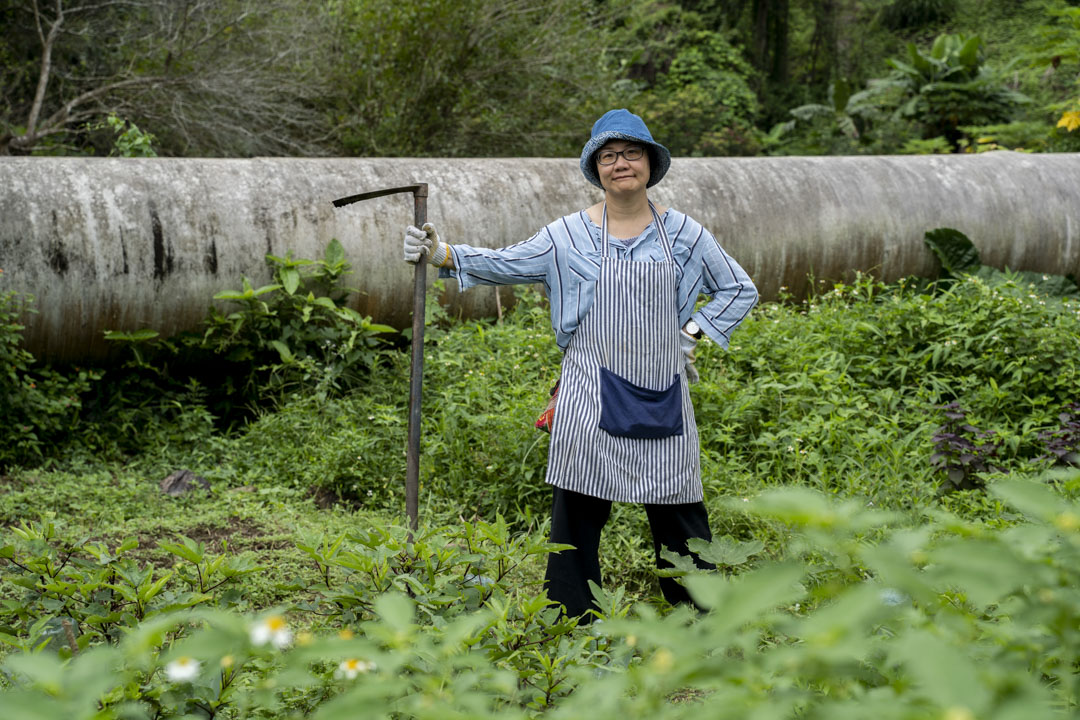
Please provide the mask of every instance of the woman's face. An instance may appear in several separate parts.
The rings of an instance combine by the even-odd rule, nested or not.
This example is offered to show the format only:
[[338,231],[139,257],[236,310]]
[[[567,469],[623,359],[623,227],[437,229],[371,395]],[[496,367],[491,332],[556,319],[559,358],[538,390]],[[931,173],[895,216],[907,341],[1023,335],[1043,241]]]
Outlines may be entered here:
[[[649,180],[651,172],[649,154],[643,145],[637,142],[621,140],[612,140],[605,144],[596,155],[597,174],[605,191],[615,193],[632,193],[644,190]],[[614,162],[606,165],[599,161],[605,152],[616,153]],[[634,148],[641,150],[641,157],[635,160],[627,160],[625,154],[629,148],[632,155]]]

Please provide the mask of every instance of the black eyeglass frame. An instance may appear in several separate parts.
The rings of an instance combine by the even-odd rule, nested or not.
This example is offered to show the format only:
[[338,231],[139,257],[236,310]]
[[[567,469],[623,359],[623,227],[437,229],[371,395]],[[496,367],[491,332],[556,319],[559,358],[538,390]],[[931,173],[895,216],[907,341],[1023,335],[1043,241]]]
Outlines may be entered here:
[[[640,160],[646,154],[646,147],[639,145],[631,145],[620,151],[608,150],[601,150],[596,153],[596,164],[605,166],[615,164],[620,155],[629,162]],[[607,153],[613,153],[615,157],[608,162],[603,162],[600,157]],[[636,152],[642,153],[636,157],[630,158],[627,153]]]

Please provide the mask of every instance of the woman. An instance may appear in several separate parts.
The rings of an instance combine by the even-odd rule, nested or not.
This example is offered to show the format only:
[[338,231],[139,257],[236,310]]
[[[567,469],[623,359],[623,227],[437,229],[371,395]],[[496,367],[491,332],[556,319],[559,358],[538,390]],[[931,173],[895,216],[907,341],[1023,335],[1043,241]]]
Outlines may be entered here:
[[[550,555],[545,584],[550,598],[563,604],[568,615],[581,616],[594,606],[588,581],[602,582],[597,547],[613,501],[643,503],[650,522],[658,567],[663,547],[686,555],[688,538],[712,539],[702,495],[698,436],[687,384],[698,379],[692,364],[695,345],[702,332],[723,347],[757,301],[756,288],[743,270],[696,221],[673,209],[652,205],[646,191],[661,180],[670,166],[670,152],[654,140],[641,118],[623,109],[609,111],[596,122],[579,162],[585,178],[604,190],[604,202],[552,222],[527,241],[500,249],[445,244],[431,225],[407,228],[404,243],[405,260],[416,263],[425,253],[443,277],[457,278],[460,291],[478,284],[543,283],[551,306],[552,324],[564,356],[554,414],[546,481],[553,486],[552,542],[571,544],[575,549]],[[669,577],[659,580],[666,599],[673,604],[690,600],[684,588]],[[695,313],[699,292],[712,300]]]

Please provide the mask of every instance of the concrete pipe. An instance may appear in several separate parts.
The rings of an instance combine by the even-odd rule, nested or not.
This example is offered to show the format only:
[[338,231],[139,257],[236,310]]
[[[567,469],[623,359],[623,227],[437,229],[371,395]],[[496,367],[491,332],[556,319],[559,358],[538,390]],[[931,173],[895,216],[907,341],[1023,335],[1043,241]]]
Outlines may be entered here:
[[[334,209],[330,200],[364,191],[421,182],[430,183],[429,214],[445,240],[497,247],[525,239],[551,220],[597,201],[600,192],[583,180],[573,159],[137,159],[0,157],[0,288],[34,294],[37,313],[26,318],[26,346],[42,359],[55,362],[101,360],[109,355],[102,331],[152,328],[166,335],[198,326],[215,292],[239,288],[242,275],[259,285],[269,281],[265,254],[318,258],[331,238],[339,238],[355,271],[349,282],[362,290],[354,308],[378,321],[405,328],[409,322],[411,273],[399,256],[403,226],[412,219],[410,195],[397,195]],[[971,236],[987,265],[1080,275],[1080,154],[1032,155],[1002,152],[968,156],[730,158],[676,159],[664,181],[650,192],[655,201],[678,208],[698,218],[748,271],[767,300],[785,286],[797,297],[806,291],[807,273],[830,280],[849,278],[854,270],[871,271],[887,281],[909,274],[932,275],[937,265],[921,241],[926,230],[947,225]],[[480,287],[460,297],[449,291],[450,312],[470,317],[495,314],[495,289]]]

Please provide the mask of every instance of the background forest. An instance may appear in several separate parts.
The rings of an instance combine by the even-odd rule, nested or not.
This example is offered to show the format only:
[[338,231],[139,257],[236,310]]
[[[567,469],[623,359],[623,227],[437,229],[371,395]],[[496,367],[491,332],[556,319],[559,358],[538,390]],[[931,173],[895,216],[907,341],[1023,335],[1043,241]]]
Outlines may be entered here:
[[1080,7],[1075,0],[591,0],[325,0],[0,0],[0,154],[156,154],[174,156],[330,155],[339,156],[574,156],[591,121],[610,106],[627,106],[642,114],[676,155],[830,154],[946,152],[1001,147],[1039,151],[1080,150]]

